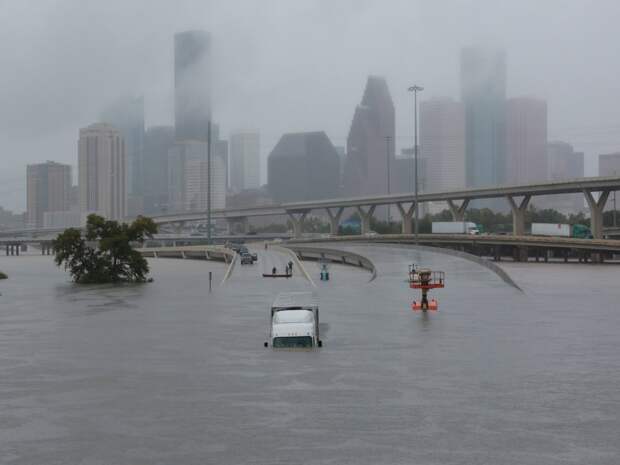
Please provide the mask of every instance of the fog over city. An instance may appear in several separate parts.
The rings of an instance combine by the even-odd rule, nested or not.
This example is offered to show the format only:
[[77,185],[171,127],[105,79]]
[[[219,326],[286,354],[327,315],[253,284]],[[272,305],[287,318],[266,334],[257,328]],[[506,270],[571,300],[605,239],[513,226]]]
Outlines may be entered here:
[[421,100],[436,96],[459,98],[459,52],[465,46],[490,46],[505,50],[508,97],[531,96],[546,100],[548,107],[548,139],[567,141],[586,155],[585,175],[597,175],[597,155],[620,150],[620,90],[617,28],[620,23],[620,3],[616,1],[464,1],[361,0],[265,1],[145,0],[96,2],[71,0],[25,2],[14,0],[1,0],[0,5],[0,52],[3,64],[0,76],[0,206],[19,212],[25,210],[25,165],[50,160],[71,164],[76,172],[78,130],[96,121],[104,106],[125,96],[144,96],[147,126],[174,124],[173,35],[181,30],[202,29],[211,34],[213,60],[212,111],[223,138],[244,128],[261,133],[262,183],[266,182],[265,160],[283,133],[324,130],[336,147],[345,145],[355,108],[359,103],[369,74],[385,76],[396,110],[396,152],[412,145],[412,99],[406,88],[415,83],[424,86]]

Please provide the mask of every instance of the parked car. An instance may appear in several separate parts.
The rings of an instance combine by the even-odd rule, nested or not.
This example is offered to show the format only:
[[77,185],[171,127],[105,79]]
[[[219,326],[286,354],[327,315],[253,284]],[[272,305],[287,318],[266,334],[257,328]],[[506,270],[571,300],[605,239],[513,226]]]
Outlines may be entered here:
[[248,264],[252,265],[254,263],[254,259],[252,257],[249,253],[243,253],[241,254],[240,255],[240,259],[241,265],[245,265]]

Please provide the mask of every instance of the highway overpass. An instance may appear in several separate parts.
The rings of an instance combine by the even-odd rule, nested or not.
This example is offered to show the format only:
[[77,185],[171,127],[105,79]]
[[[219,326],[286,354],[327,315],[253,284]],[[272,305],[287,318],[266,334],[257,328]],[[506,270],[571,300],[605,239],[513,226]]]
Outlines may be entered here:
[[595,262],[603,261],[605,256],[609,257],[620,254],[620,241],[604,239],[585,239],[560,237],[499,235],[436,234],[420,234],[417,239],[409,234],[390,234],[384,235],[335,236],[330,238],[312,239],[293,239],[287,243],[292,244],[309,244],[323,242],[332,244],[345,243],[356,243],[413,244],[456,249],[478,255],[491,256],[500,261],[502,256],[510,256],[516,261],[527,261],[529,257],[546,260],[549,255],[547,252],[553,252],[567,261],[570,256],[585,261],[591,260]]
[[[525,229],[525,213],[531,199],[535,196],[582,193],[589,206],[592,233],[595,238],[602,239],[604,235],[602,213],[610,193],[620,189],[620,176],[581,178],[567,181],[468,189],[430,193],[423,193],[418,196],[418,203],[445,201],[455,221],[463,220],[467,207],[472,200],[480,199],[505,198],[511,208],[513,220],[513,236],[523,236]],[[231,208],[211,211],[211,217],[215,220],[226,220],[229,225],[239,223],[247,233],[247,218],[263,216],[288,216],[292,223],[294,236],[301,237],[306,216],[313,211],[321,210],[326,211],[330,220],[330,234],[337,234],[339,224],[345,209],[354,209],[360,214],[362,234],[370,231],[370,221],[377,206],[395,205],[400,213],[402,220],[402,233],[411,234],[416,202],[413,192],[387,195],[373,195],[360,197],[331,199],[242,208]],[[157,224],[173,224],[182,225],[188,222],[206,221],[206,211],[156,215],[152,217]],[[0,234],[5,236],[51,234],[61,231],[57,229],[33,229],[6,231]]]
[[[587,201],[590,211],[592,233],[595,238],[603,238],[602,213],[609,195],[612,191],[620,190],[620,177],[601,177],[583,178],[567,181],[471,189],[419,194],[418,203],[445,201],[455,221],[463,220],[468,203],[476,199],[505,198],[510,206],[513,217],[513,234],[519,236],[524,235],[525,225],[525,212],[533,196],[582,193]],[[293,225],[294,235],[299,238],[303,231],[303,221],[310,212],[318,210],[326,211],[330,220],[330,234],[337,234],[339,223],[345,208],[353,208],[358,212],[362,221],[362,234],[370,230],[370,220],[377,206],[395,205],[400,213],[402,220],[402,232],[406,234],[411,233],[411,225],[415,209],[415,196],[411,193],[400,194],[380,195],[288,203],[277,205],[235,209],[213,210],[212,219],[225,219],[231,223],[238,222],[247,224],[247,218],[261,216],[288,215]],[[154,220],[159,224],[204,221],[206,217],[206,212],[197,212],[153,216]]]

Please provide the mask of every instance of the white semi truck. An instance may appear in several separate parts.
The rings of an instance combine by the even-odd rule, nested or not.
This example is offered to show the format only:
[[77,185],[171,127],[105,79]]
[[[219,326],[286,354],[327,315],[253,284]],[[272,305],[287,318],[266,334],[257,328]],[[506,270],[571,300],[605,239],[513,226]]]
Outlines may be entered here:
[[472,222],[459,221],[445,222],[432,222],[432,234],[473,234],[475,235],[480,233],[478,226]]
[[311,292],[286,292],[278,294],[272,306],[270,313],[271,317],[269,339],[264,345],[268,347],[270,343],[273,348],[305,348],[322,347],[322,342],[319,337],[319,309],[317,297]]
[[588,227],[581,224],[576,224],[572,225],[568,224],[542,223],[532,223],[531,228],[531,235],[551,236],[568,237],[588,239],[592,238],[591,230]]

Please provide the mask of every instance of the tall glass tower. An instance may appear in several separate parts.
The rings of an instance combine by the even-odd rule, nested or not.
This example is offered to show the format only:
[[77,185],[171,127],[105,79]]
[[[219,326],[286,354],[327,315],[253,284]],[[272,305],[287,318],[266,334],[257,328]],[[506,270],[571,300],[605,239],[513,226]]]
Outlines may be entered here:
[[504,51],[479,48],[464,48],[461,52],[461,98],[465,108],[466,170],[466,182],[468,187],[496,186],[505,182],[505,134],[506,70]]
[[174,72],[175,94],[175,119],[176,137],[177,141],[188,140],[194,140],[207,141],[207,129],[211,114],[210,86],[211,82],[210,67],[210,38],[207,32],[199,30],[176,33],[174,39]]

